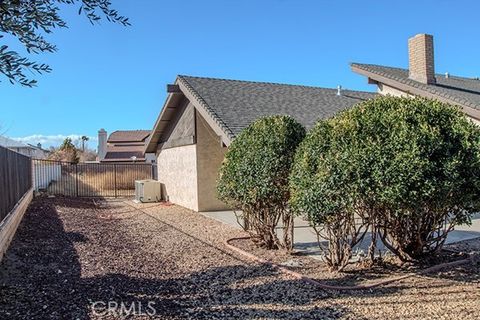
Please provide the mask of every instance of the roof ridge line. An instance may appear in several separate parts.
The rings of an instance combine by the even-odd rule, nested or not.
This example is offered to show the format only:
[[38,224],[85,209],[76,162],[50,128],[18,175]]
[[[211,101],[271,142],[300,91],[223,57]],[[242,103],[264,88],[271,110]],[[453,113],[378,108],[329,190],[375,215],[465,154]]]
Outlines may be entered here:
[[[325,87],[310,85],[293,84],[276,82],[261,81],[241,80],[237,79],[219,78],[211,77],[195,76],[181,75],[177,75],[186,81],[185,77],[210,80],[227,81],[245,83],[261,84],[265,84],[279,86],[288,86],[295,87],[308,88],[328,90],[337,91],[337,88]],[[357,90],[347,89],[344,88],[341,90],[346,91],[372,93],[369,91]]]

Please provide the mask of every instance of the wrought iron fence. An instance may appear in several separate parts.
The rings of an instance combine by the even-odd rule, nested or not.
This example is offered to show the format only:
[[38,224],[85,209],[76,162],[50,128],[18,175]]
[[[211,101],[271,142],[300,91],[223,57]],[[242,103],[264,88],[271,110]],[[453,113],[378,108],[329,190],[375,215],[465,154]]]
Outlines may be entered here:
[[75,163],[47,160],[43,160],[33,159],[34,183],[35,191],[43,191],[50,194],[80,197],[129,197],[134,195],[135,185],[135,180],[152,179],[156,178],[156,166],[151,164],[127,163]]
[[0,221],[2,221],[32,186],[32,170],[31,159],[28,157],[0,146]]

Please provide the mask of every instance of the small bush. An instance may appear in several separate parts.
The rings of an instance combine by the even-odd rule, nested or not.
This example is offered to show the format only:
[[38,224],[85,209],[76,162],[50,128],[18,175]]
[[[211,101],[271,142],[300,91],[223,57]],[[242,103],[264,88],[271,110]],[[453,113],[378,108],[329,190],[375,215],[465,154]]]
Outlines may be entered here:
[[[282,247],[291,248],[293,244],[293,218],[287,207],[289,196],[288,179],[296,147],[301,142],[305,135],[304,127],[289,116],[272,116],[257,120],[243,131],[230,145],[221,168],[217,189],[219,198],[233,207],[242,210],[243,226],[260,244],[269,248],[275,248]],[[279,242],[275,229],[281,219],[284,225],[283,242]]]
[[[320,122],[305,139],[296,156],[291,185],[292,191],[292,205],[296,211],[306,214],[314,224],[327,223],[327,229],[335,230],[334,241],[338,236],[351,245],[362,235],[352,225],[370,226],[374,236],[378,234],[386,246],[404,261],[415,261],[439,250],[442,246],[448,233],[458,224],[470,223],[472,213],[480,210],[480,129],[466,118],[459,109],[436,101],[419,98],[380,97],[360,104],[327,121]],[[345,228],[336,226],[342,221],[347,221]]]

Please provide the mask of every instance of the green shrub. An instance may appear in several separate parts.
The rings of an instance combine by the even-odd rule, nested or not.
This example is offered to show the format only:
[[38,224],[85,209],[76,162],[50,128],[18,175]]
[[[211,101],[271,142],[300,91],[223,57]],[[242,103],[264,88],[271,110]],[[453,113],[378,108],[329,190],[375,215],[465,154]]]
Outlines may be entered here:
[[[242,210],[243,226],[259,244],[271,248],[286,247],[290,249],[293,244],[293,218],[287,208],[289,196],[288,180],[295,150],[306,134],[304,127],[289,116],[272,116],[259,119],[245,129],[230,145],[221,168],[217,189],[218,197],[233,207]],[[275,229],[281,219],[284,226],[283,243],[279,242]]]
[[[472,213],[480,210],[480,129],[466,118],[459,109],[436,101],[420,98],[400,98],[387,96],[367,101],[329,120],[321,122],[311,131],[298,150],[291,179],[292,207],[298,212],[307,215],[313,224],[323,226],[326,222],[328,230],[341,238],[343,234],[347,234],[340,243],[348,247],[360,238],[364,229],[358,231],[360,223],[353,223],[356,216],[362,226],[369,225],[374,235],[378,234],[386,246],[404,261],[414,261],[439,250],[442,246],[448,233],[456,225],[470,222]],[[347,227],[343,228],[338,226],[339,221],[347,221]]]
[[[348,263],[352,255],[352,249],[363,237],[369,224],[362,222],[369,219],[360,211],[362,223],[356,224],[355,215],[362,205],[352,182],[355,181],[354,167],[358,165],[365,165],[360,161],[354,161],[358,149],[348,145],[349,143],[343,137],[349,126],[333,119],[328,121],[320,121],[307,135],[305,139],[298,148],[295,158],[290,179],[291,193],[291,198],[290,202],[293,212],[306,218],[314,228],[319,237],[329,240],[328,249],[325,255],[326,262],[334,270],[342,270]],[[349,139],[352,144],[356,140]]]

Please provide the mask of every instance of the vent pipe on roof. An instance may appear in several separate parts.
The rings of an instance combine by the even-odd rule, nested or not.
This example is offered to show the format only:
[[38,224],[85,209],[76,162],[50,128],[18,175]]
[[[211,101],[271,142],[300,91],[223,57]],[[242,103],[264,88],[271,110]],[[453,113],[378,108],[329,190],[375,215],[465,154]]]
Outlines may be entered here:
[[335,95],[340,96],[342,95],[342,87],[343,86],[339,85],[337,87],[337,94]]

